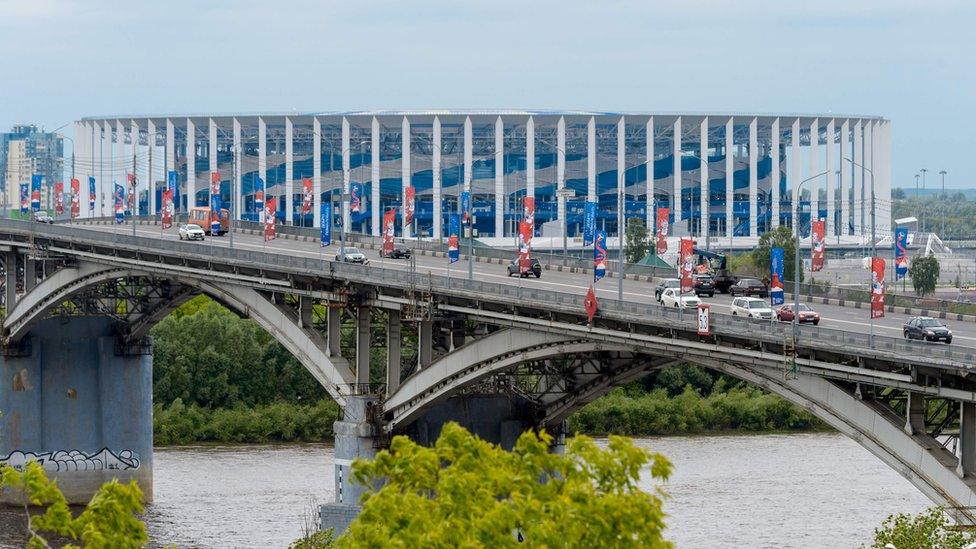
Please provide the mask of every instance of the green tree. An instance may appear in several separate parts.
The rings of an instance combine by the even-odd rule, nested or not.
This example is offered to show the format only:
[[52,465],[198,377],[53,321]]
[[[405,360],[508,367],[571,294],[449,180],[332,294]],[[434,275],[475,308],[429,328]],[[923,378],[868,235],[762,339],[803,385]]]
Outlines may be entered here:
[[[781,247],[784,251],[784,276],[786,281],[796,281],[794,270],[796,247],[793,233],[791,227],[781,226],[774,230],[765,232],[760,238],[757,247],[751,252],[753,264],[762,276],[768,276],[770,269],[770,250],[775,247]],[[799,274],[799,282],[803,282],[803,272],[802,267]]]
[[928,255],[912,257],[908,273],[912,280],[915,292],[918,296],[923,296],[934,291],[939,277],[940,269],[939,262],[934,256]]
[[961,549],[974,540],[971,535],[951,530],[951,523],[940,507],[934,507],[918,515],[898,514],[889,516],[875,532],[874,542],[872,547],[882,549],[890,545],[898,549]]
[[893,200],[904,199],[906,198],[906,194],[904,190],[900,188],[896,188],[891,191],[891,197]]
[[627,220],[625,236],[625,255],[627,263],[636,263],[642,260],[647,256],[648,250],[648,237],[645,223],[643,219],[638,217],[634,217]]
[[[66,500],[54,481],[48,479],[41,464],[31,461],[20,471],[6,465],[0,465],[0,490],[8,489],[23,494],[29,547],[37,549],[50,546],[41,533],[53,534],[75,541],[80,540],[85,548],[141,548],[149,542],[144,523],[137,516],[143,512],[143,495],[134,480],[124,485],[114,479],[101,487],[78,517],[73,516]],[[47,507],[43,514],[32,516],[28,511],[28,505]],[[69,544],[65,548],[72,548],[78,546]]]
[[352,466],[355,479],[371,488],[363,499],[363,510],[337,542],[344,547],[376,547],[389,545],[392,540],[404,547],[519,547],[519,537],[538,547],[565,547],[568,540],[578,547],[672,547],[664,538],[663,491],[645,492],[638,487],[639,472],[648,462],[653,479],[667,480],[672,466],[664,456],[636,447],[627,438],[611,436],[606,449],[602,449],[585,435],[568,439],[565,454],[550,452],[551,435],[527,431],[518,440],[511,453],[475,437],[456,424],[447,423],[434,447],[423,447],[400,435],[393,439],[389,450],[379,452],[372,461],[357,460]]

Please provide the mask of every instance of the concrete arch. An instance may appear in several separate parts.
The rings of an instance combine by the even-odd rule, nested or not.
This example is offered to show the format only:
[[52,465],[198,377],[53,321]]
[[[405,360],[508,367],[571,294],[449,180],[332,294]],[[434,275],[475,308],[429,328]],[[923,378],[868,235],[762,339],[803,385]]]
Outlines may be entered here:
[[[5,338],[8,343],[22,338],[52,309],[65,300],[95,285],[125,276],[154,276],[172,281],[209,295],[237,313],[254,320],[267,331],[309,370],[337,402],[342,406],[355,381],[349,362],[341,357],[330,355],[323,337],[316,332],[301,327],[288,309],[272,302],[252,287],[225,283],[213,283],[194,277],[162,277],[134,269],[108,267],[90,262],[82,262],[76,266],[64,268],[46,278],[17,302],[3,322]],[[134,328],[139,333],[145,333],[152,324],[162,319],[174,307],[192,295],[180,292],[172,301],[153,311]]]

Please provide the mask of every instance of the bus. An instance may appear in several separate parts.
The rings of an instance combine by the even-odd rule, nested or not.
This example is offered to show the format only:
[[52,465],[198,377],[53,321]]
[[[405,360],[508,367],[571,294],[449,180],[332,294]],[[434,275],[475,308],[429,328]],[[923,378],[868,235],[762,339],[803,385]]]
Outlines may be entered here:
[[[207,235],[213,236],[211,231],[212,223],[217,215],[210,207],[195,207],[191,209],[189,216],[189,223],[194,223],[200,225],[204,230]],[[216,236],[222,236],[229,230],[229,211],[226,209],[221,209],[219,214],[220,224],[220,228]]]

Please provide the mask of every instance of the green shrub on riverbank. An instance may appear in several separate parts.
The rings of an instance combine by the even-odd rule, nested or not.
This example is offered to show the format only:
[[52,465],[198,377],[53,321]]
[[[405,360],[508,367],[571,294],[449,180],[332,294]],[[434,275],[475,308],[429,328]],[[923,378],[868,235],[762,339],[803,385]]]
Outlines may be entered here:
[[619,389],[577,411],[569,420],[570,431],[595,435],[614,434],[636,436],[687,434],[724,430],[767,431],[774,430],[799,430],[823,428],[824,424],[810,413],[775,395],[765,393],[753,387],[737,387],[724,391],[715,391],[703,397],[690,386],[686,386],[681,394],[670,398],[664,389],[656,389],[648,393],[635,395],[623,389]]
[[333,439],[333,423],[339,418],[339,406],[326,398],[311,405],[282,402],[246,407],[208,409],[193,404],[185,405],[180,398],[167,407],[156,403],[154,407],[154,444],[160,446],[198,442],[251,443],[278,442],[318,442]]

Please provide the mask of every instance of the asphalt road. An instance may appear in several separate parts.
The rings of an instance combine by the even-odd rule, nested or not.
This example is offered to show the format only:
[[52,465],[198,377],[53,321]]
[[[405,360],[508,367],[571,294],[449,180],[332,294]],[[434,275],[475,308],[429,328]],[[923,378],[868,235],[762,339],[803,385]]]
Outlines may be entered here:
[[[531,278],[508,277],[505,265],[474,262],[473,275],[479,280],[535,287],[557,291],[586,293],[592,279],[592,274],[551,271],[544,270],[540,279]],[[266,243],[261,235],[234,234],[234,245],[239,248],[311,257],[334,258],[338,250],[338,242],[324,249],[314,242],[279,239]],[[821,315],[821,327],[868,333],[872,329],[868,308],[858,309],[833,305],[808,304]],[[416,260],[416,271],[444,276],[467,277],[468,265],[466,260],[450,265],[446,258],[417,255]],[[880,336],[901,337],[904,323],[909,319],[908,315],[886,312],[885,318],[874,320],[874,333]],[[655,283],[624,280],[624,298],[635,302],[654,303],[653,291]],[[948,323],[953,333],[953,344],[976,348],[976,323],[958,321]],[[369,259],[370,264],[386,268],[410,269],[410,261],[380,258],[377,250],[362,249]],[[136,228],[139,236],[178,240],[177,227],[162,231],[157,227],[141,226]],[[702,297],[702,301],[711,305],[713,313],[728,314],[732,297],[717,293],[713,298]],[[618,279],[605,277],[596,286],[597,297],[617,298]],[[132,235],[132,226],[85,225],[84,228]],[[208,237],[204,242],[197,242],[201,247],[216,246],[229,247],[230,237],[226,235],[221,237]],[[917,342],[921,344],[945,345],[941,343]],[[540,260],[545,262],[545,256],[540,256]]]

